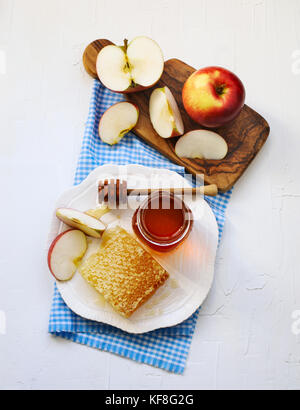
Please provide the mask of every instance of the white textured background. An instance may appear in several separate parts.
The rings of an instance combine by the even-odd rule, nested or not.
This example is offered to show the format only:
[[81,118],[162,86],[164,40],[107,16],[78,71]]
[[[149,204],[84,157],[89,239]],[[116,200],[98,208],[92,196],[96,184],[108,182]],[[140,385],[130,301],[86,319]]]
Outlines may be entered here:
[[[300,272],[299,268],[300,240],[300,183],[300,120],[299,116],[300,64],[300,0],[0,0],[0,159],[1,193],[0,317],[0,388],[44,388],[157,389],[162,388],[187,389],[218,388],[273,389],[300,388],[300,336],[292,333],[292,313],[300,309]],[[177,57],[196,67],[218,64],[236,72],[244,82],[247,90],[247,103],[263,115],[271,124],[270,139],[248,171],[236,186],[229,209],[225,232],[217,260],[215,285],[201,313],[185,374],[177,376],[106,353],[47,336],[47,323],[53,284],[46,267],[45,249],[50,217],[56,199],[72,182],[88,110],[92,81],[82,67],[81,58],[85,45],[97,38],[108,38],[115,42],[141,34],[149,35],[159,42],[167,58]],[[3,321],[4,313],[6,317],[6,336]]]

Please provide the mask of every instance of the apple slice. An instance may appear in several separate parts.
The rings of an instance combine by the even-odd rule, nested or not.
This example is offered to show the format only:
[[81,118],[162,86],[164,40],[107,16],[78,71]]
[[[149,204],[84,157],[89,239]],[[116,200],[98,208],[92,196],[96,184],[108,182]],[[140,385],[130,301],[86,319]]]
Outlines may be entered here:
[[164,67],[164,60],[162,52],[157,43],[148,37],[137,37],[128,44],[127,40],[124,41],[124,46],[109,45],[103,48],[98,55],[96,67],[98,76],[103,85],[113,91],[123,93],[127,93],[140,91],[155,85],[162,75]]
[[102,233],[106,228],[103,223],[95,218],[84,213],[73,209],[65,208],[59,208],[56,212],[56,216],[62,221],[69,226],[80,230],[92,237],[99,238],[101,237]]
[[53,276],[60,281],[68,281],[74,276],[78,264],[83,257],[87,249],[87,242],[85,234],[78,230],[71,229],[60,234],[52,243],[49,249],[48,256],[48,266]]
[[181,115],[176,101],[174,97],[169,88],[165,86],[165,87],[156,89],[152,92],[149,105],[150,117],[151,122],[155,130],[161,137],[165,138],[169,138],[182,135],[184,132],[184,127]]
[[[120,218],[112,213],[110,212],[101,217],[101,222],[106,225],[106,227],[114,223],[116,223],[120,221]],[[103,240],[103,237],[102,238]]]
[[101,118],[99,125],[99,135],[102,141],[108,144],[113,145],[118,143],[122,138],[125,135],[132,129],[134,128],[137,123],[139,116],[139,109],[135,104],[127,102],[120,102],[110,107],[108,110],[107,109]]
[[224,158],[227,154],[228,150],[228,146],[225,140],[221,136],[214,132],[206,130],[196,130],[187,133],[178,140],[175,147],[175,151],[178,157],[183,158],[196,158],[210,160],[220,160]]
[[110,211],[107,205],[101,205],[94,209],[91,209],[85,212],[85,214],[86,214],[97,219],[99,219],[107,213],[111,212]]

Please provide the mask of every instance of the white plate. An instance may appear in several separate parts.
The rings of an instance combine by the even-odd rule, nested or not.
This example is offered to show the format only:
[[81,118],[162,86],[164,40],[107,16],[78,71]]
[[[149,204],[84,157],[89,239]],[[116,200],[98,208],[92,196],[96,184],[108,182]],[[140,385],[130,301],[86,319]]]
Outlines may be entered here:
[[[200,197],[195,200],[188,198],[184,199],[192,210],[195,218],[193,229],[188,239],[177,249],[171,253],[161,254],[151,251],[152,255],[170,273],[170,279],[156,293],[153,297],[142,306],[128,319],[124,318],[114,311],[101,295],[84,280],[77,271],[71,282],[56,282],[62,297],[69,308],[81,317],[114,326],[130,333],[145,333],[159,328],[170,327],[180,323],[191,316],[203,302],[208,294],[213,282],[215,259],[218,241],[218,228],[216,220],[212,211],[204,199]],[[189,185],[185,179],[175,172],[163,169],[157,169],[134,165],[123,166],[113,165],[105,165],[96,169],[79,185],[65,192],[58,201],[57,207],[69,207],[85,211],[97,206],[97,181],[109,178],[123,178],[127,180],[130,188],[140,187],[167,188],[171,186],[188,187]],[[132,233],[131,220],[134,210],[130,209],[125,211],[117,210],[110,211],[118,217],[119,224]],[[49,242],[67,227],[57,219],[54,213],[49,238]],[[90,245],[85,258],[98,249],[101,240],[89,239]],[[131,207],[138,207],[136,201],[130,202]]]

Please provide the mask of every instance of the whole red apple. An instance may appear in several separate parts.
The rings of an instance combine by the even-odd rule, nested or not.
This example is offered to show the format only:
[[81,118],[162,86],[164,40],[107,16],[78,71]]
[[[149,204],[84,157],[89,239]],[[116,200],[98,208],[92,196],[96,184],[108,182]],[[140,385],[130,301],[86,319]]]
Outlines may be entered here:
[[184,106],[188,114],[193,120],[202,125],[209,128],[217,128],[231,121],[237,117],[243,107],[245,100],[245,89],[240,79],[234,74],[226,69],[219,67],[210,67],[201,69],[190,76],[183,87],[182,97]]

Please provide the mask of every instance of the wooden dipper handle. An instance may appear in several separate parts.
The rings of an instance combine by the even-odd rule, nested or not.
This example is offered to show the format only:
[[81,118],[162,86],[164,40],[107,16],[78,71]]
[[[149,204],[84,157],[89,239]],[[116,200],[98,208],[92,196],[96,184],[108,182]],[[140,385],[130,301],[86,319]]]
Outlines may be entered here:
[[155,189],[128,189],[127,191],[128,195],[132,194],[141,195],[149,195],[155,192],[165,190],[176,195],[194,195],[198,194],[200,195],[215,196],[218,194],[218,190],[217,185],[213,184],[211,185],[206,185],[196,188],[185,188]]

